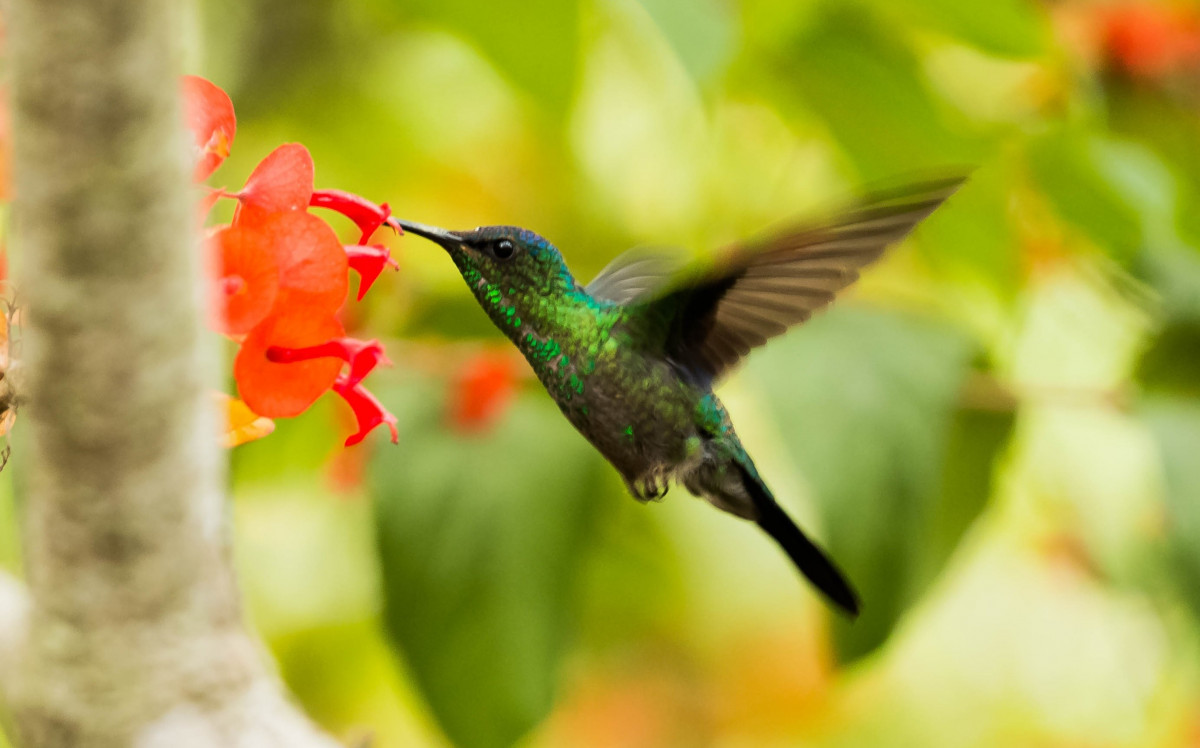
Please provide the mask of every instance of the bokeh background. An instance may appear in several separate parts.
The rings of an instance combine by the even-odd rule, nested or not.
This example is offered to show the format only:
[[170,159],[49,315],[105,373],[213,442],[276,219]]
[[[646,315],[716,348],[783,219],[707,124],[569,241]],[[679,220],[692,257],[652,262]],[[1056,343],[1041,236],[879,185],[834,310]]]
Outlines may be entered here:
[[[235,188],[277,143],[300,140],[314,153],[318,187],[346,189],[389,203],[401,217],[461,229],[494,222],[526,225],[552,239],[584,279],[629,245],[677,245],[701,255],[787,220],[836,208],[869,183],[951,167],[974,167],[969,184],[830,311],[758,352],[718,390],[780,501],[825,543],[862,590],[865,613],[852,625],[827,609],[758,531],[675,490],[665,502],[641,507],[561,416],[476,307],[445,255],[420,239],[388,238],[400,264],[346,320],[362,336],[384,339],[395,367],[371,380],[401,421],[397,448],[377,434],[360,448],[341,449],[350,414],[333,397],[230,455],[237,560],[251,616],[299,703],[334,734],[379,746],[726,747],[1200,746],[1200,4],[1189,2],[850,0],[195,0],[188,15],[189,67],[230,92],[240,119],[232,156],[212,180]],[[10,471],[0,474],[0,564],[19,568]]]

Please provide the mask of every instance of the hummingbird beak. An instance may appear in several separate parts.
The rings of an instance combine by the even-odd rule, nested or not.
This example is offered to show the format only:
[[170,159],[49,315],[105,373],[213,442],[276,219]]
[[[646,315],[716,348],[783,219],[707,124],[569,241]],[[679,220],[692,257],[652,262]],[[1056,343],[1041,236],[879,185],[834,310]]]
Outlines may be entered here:
[[396,219],[397,223],[405,233],[410,233],[430,240],[448,249],[462,245],[462,239],[453,232],[440,228],[400,219]]

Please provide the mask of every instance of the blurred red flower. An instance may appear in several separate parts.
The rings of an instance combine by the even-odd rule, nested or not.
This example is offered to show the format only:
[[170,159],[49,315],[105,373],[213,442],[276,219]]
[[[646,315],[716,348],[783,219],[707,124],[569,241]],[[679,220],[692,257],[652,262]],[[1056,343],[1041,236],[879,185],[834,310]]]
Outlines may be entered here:
[[506,350],[487,350],[474,355],[463,364],[455,377],[453,394],[451,398],[451,422],[454,427],[465,432],[479,432],[485,430],[497,421],[511,402],[516,392],[518,373],[517,363],[512,353]]

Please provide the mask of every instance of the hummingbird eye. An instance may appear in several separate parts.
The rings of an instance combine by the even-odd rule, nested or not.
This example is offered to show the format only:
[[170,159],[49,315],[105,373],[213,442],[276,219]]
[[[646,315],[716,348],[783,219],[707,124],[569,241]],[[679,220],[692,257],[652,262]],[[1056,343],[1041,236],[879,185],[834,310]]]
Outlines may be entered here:
[[493,248],[493,254],[497,259],[504,260],[511,258],[515,251],[514,244],[507,238],[496,243]]

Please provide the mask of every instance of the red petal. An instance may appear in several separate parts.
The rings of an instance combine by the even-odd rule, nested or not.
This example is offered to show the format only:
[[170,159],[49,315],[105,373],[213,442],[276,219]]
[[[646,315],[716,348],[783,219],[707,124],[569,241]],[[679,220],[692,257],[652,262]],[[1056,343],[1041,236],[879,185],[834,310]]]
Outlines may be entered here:
[[485,351],[470,358],[460,370],[455,379],[451,413],[453,425],[463,431],[482,431],[494,423],[508,406],[516,392],[517,371],[513,355],[506,351]]
[[307,409],[320,395],[332,386],[342,367],[342,361],[337,358],[320,358],[292,363],[275,363],[267,358],[267,349],[271,347],[300,348],[316,345],[344,335],[341,324],[326,311],[301,308],[288,308],[268,317],[252,330],[243,342],[234,363],[234,375],[241,397],[255,413],[272,418],[295,416]]
[[271,215],[261,223],[262,230],[268,234],[279,265],[281,296],[276,305],[300,305],[323,309],[331,313],[340,308],[345,301],[348,289],[348,258],[337,236],[327,224],[314,216],[301,212],[289,212]]
[[240,335],[248,332],[271,312],[279,290],[279,268],[268,236],[260,230],[246,227],[232,226],[221,230],[209,240],[210,246],[216,255],[217,277],[213,285],[214,307],[218,312],[215,327],[227,335]]
[[349,267],[357,271],[361,278],[356,300],[361,301],[382,272],[384,268],[389,266],[398,268],[398,264],[390,255],[390,251],[385,247],[377,245],[369,246],[352,245],[344,247],[348,258]]
[[184,76],[182,81],[186,124],[193,137],[195,165],[194,176],[196,182],[202,181],[212,174],[229,153],[236,133],[236,120],[231,100],[223,90],[205,79],[195,76]]
[[391,216],[390,209],[387,204],[376,204],[358,195],[338,190],[320,190],[312,193],[310,202],[311,206],[326,208],[340,213],[353,221],[362,233],[360,243],[365,244],[379,227],[386,223],[402,234],[402,232],[394,221],[389,220]]
[[390,432],[392,444],[398,443],[397,418],[380,404],[378,400],[359,383],[351,384],[348,377],[339,376],[333,386],[333,390],[349,404],[356,418],[359,430],[346,439],[345,446],[352,446],[362,441],[370,431],[381,424],[386,424]]
[[243,223],[263,220],[269,214],[290,211],[300,211],[308,206],[313,190],[314,167],[310,152],[302,144],[292,143],[280,146],[260,162],[248,179],[244,189],[236,195],[241,201],[235,223]]
[[364,378],[380,363],[390,364],[378,340],[363,341],[347,337],[331,340],[317,345],[300,348],[291,348],[273,345],[266,350],[267,359],[276,363],[290,363],[324,357],[335,357],[350,364],[347,386],[356,385]]

